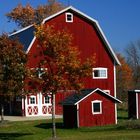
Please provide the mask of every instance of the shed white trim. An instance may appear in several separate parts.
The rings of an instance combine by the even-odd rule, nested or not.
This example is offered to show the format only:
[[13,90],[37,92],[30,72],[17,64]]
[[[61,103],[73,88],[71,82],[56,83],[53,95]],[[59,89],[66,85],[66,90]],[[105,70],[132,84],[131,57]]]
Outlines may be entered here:
[[136,118],[139,119],[139,108],[138,103],[139,105],[138,97],[138,93],[136,93]]
[[99,91],[106,95],[107,96],[111,98],[117,102],[120,103],[122,103],[120,100],[108,94],[102,90],[98,88],[97,88],[94,90],[86,96],[84,97],[80,100],[73,105],[75,105],[79,104],[79,103],[88,97],[95,92]]

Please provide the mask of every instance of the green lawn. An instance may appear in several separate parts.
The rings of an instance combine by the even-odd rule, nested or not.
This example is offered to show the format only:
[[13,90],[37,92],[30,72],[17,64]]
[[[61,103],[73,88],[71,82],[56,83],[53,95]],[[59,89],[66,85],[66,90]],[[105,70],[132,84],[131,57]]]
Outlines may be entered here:
[[[140,121],[128,120],[127,119],[126,115],[127,115],[125,111],[119,111],[118,116],[119,120],[119,124],[117,125],[108,126],[100,127],[85,128],[75,129],[64,129],[62,124],[62,120],[58,119],[56,125],[57,123],[57,132],[58,140],[139,140],[140,138]],[[34,121],[18,122],[5,122],[4,124],[0,124],[0,140],[50,140],[51,138],[51,120],[42,120],[38,121]]]

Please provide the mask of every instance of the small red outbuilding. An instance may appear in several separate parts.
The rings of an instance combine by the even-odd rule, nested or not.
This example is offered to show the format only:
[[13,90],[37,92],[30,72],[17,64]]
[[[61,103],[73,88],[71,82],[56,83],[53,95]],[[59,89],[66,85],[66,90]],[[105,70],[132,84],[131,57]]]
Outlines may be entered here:
[[140,119],[138,118],[140,118],[140,90],[131,90],[133,91],[128,91],[128,118]]
[[104,91],[98,88],[94,89],[87,89],[83,90],[79,93],[71,95],[65,99],[62,103],[63,107],[63,117],[64,125],[66,128],[79,127],[99,126],[104,125],[113,124],[117,123],[117,116],[116,103],[121,103],[121,101],[112,96],[108,94]]

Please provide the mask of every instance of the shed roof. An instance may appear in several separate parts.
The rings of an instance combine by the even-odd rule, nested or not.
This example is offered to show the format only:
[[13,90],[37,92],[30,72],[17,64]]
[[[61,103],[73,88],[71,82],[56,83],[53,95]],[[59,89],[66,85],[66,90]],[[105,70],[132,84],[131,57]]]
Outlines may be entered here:
[[102,90],[98,88],[94,89],[85,89],[80,91],[80,93],[70,95],[70,96],[65,99],[62,103],[62,105],[76,105],[85,99],[92,94],[97,93],[101,94],[107,97],[108,98],[109,98],[115,102],[118,103],[122,103],[120,100],[108,94]]
[[128,93],[140,93],[140,89],[136,89],[134,90],[129,90]]

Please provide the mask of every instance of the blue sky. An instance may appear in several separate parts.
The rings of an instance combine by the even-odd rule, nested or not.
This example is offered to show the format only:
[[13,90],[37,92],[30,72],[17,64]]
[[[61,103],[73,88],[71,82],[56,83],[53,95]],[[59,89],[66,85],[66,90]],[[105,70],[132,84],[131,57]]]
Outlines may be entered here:
[[[67,5],[69,4],[88,15],[97,20],[98,20],[99,23],[106,36],[112,47],[115,51],[120,52],[124,51],[124,50],[131,41],[135,42],[136,41],[140,39],[140,0],[59,0],[59,2],[61,2]],[[40,4],[44,4],[48,1],[46,0],[1,0],[0,9],[0,34],[4,32],[9,32],[16,28],[16,27],[14,23],[8,23],[8,21],[6,17],[5,16],[6,13],[10,11],[15,7],[16,7],[18,3],[23,3],[21,4],[26,5],[28,3],[35,7]]]

